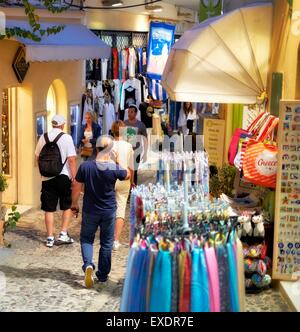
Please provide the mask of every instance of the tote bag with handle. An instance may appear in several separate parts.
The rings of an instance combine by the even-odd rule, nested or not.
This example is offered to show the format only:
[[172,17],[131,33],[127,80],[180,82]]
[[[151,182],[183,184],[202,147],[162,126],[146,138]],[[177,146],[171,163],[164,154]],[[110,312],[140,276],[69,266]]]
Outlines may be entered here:
[[243,163],[245,151],[248,143],[251,138],[255,138],[260,136],[266,133],[275,118],[275,117],[271,115],[268,113],[263,113],[263,116],[257,118],[259,119],[256,124],[254,128],[253,135],[251,136],[245,134],[241,134],[238,146],[238,150],[236,156],[234,160],[234,164],[236,168],[240,171],[242,170]]
[[278,152],[278,148],[276,142],[272,141],[266,141],[266,139],[272,135],[278,126],[279,120],[278,118],[273,117],[272,121],[268,129],[263,131],[256,139],[249,139],[245,152],[243,163],[243,172],[245,180],[257,185],[272,188],[276,188],[276,178],[278,161],[277,158]]
[[250,125],[246,130],[241,128],[237,128],[234,133],[231,140],[229,147],[228,154],[228,160],[229,164],[233,166],[235,158],[238,152],[239,143],[241,138],[243,139],[248,137],[250,138],[254,136],[256,132],[260,129],[260,127],[262,124],[261,120],[265,117],[266,113],[262,112]]

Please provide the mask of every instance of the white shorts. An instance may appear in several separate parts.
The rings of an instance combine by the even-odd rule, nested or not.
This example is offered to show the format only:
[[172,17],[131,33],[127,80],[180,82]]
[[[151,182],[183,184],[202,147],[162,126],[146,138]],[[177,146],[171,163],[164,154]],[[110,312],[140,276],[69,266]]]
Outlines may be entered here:
[[121,218],[125,220],[125,217],[127,202],[130,190],[130,180],[121,181],[117,180],[115,187],[116,199],[117,205],[116,218]]

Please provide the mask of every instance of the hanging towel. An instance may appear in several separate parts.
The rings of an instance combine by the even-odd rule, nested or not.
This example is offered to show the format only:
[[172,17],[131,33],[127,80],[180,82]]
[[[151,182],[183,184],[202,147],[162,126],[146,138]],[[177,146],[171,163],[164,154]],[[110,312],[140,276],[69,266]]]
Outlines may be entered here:
[[128,312],[128,300],[130,296],[129,289],[131,282],[132,271],[133,263],[136,251],[136,249],[135,248],[131,248],[129,252],[128,262],[127,265],[125,282],[124,283],[122,295],[120,307],[120,312]]
[[215,249],[211,247],[212,248],[205,248],[205,253],[206,261],[208,269],[209,285],[209,291],[210,297],[209,295],[210,303],[210,311],[213,312],[220,312],[220,290],[219,283],[218,266],[215,251]]
[[179,311],[182,312],[190,312],[190,305],[191,287],[190,289],[191,281],[191,257],[189,253],[190,252],[186,252],[184,264],[183,289],[182,296],[180,303]]
[[134,271],[134,278],[132,281],[133,287],[132,291],[134,296],[131,297],[132,301],[131,308],[130,312],[145,312],[146,308],[146,300],[147,282],[149,266],[149,251],[144,249],[140,249],[136,255],[136,260],[135,264],[136,264]]
[[154,268],[156,257],[157,253],[155,252],[150,251],[149,256],[149,264],[147,280],[146,300],[146,308],[145,312],[150,312],[150,303],[151,293],[152,283],[152,279]]
[[245,312],[245,283],[244,264],[243,247],[239,238],[237,236],[236,240],[237,248],[237,268],[238,274],[237,272],[238,278],[238,285],[239,303],[239,311],[241,312]]
[[234,312],[239,312],[239,303],[238,286],[237,271],[236,262],[233,244],[231,242],[226,244],[227,248],[228,257],[229,273],[230,294],[231,302],[231,310]]
[[171,312],[178,312],[179,292],[179,275],[178,256],[178,252],[173,252],[172,255],[172,297]]
[[219,245],[216,249],[217,253],[218,267],[219,276],[220,294],[220,298],[221,312],[231,312],[230,292],[229,279],[229,274],[228,257],[226,249],[223,245]]
[[172,285],[172,267],[171,256],[170,252],[160,250],[158,253],[154,268],[153,280],[152,284],[150,304],[150,312],[171,312]]

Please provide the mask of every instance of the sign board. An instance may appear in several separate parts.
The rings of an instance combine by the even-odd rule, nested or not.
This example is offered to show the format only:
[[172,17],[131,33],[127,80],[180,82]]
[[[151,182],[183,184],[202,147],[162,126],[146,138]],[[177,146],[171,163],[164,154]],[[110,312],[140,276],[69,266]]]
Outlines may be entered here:
[[209,158],[209,164],[214,165],[218,167],[223,167],[224,155],[225,129],[225,120],[215,119],[210,119],[206,118],[204,121],[204,145],[205,149],[208,154]]
[[17,53],[13,62],[13,69],[17,77],[19,83],[22,83],[25,77],[29,67],[29,63],[26,62],[25,51],[23,47],[19,47],[17,51]]
[[274,247],[273,260],[273,278],[283,280],[293,280],[300,276],[300,101],[280,101],[280,117],[278,137],[279,146],[278,161],[278,170],[276,191]]
[[162,75],[172,47],[174,43],[175,25],[165,23],[157,22],[151,22],[150,26],[150,30],[148,46],[148,55],[147,70],[147,74],[151,79],[160,80]]
[[199,22],[201,22],[211,17],[217,16],[222,14],[223,4],[223,0],[200,0],[199,11]]

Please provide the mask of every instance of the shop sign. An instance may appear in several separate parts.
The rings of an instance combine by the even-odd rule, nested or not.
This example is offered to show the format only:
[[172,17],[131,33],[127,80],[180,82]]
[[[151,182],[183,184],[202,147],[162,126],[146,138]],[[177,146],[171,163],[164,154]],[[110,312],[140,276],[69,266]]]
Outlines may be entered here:
[[223,1],[221,0],[200,0],[199,13],[199,21],[201,22],[211,17],[217,16],[222,14],[223,6]]
[[19,83],[22,83],[27,73],[29,67],[29,63],[26,62],[25,51],[23,47],[19,47],[17,53],[13,62],[13,69],[15,73]]
[[222,167],[224,159],[224,152],[225,130],[225,120],[217,119],[204,119],[204,147],[208,154],[209,158],[209,164],[214,165],[218,167]]
[[148,53],[147,74],[151,79],[160,80],[170,53],[172,45],[174,44],[175,26],[170,24],[157,22],[151,22],[150,26],[150,30],[148,46]]

